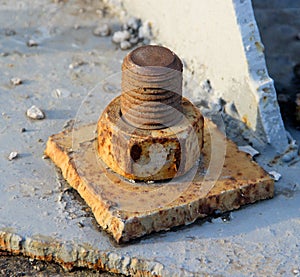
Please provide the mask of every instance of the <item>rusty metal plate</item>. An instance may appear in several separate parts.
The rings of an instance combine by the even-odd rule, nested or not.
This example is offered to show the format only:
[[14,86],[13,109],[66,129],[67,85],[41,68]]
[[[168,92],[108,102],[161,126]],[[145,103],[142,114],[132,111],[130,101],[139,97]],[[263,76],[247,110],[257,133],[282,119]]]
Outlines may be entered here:
[[262,168],[254,162],[248,154],[239,151],[234,143],[226,139],[222,133],[214,125],[206,119],[204,131],[205,135],[202,158],[186,175],[164,182],[136,183],[121,177],[106,167],[97,154],[96,133],[96,123],[84,126],[76,130],[63,132],[51,136],[48,141],[45,152],[62,171],[64,177],[72,187],[76,189],[92,210],[97,221],[101,227],[109,232],[117,242],[127,241],[150,233],[169,229],[176,226],[193,223],[197,218],[203,218],[218,211],[223,212],[238,209],[240,206],[273,197],[274,193],[274,182]]

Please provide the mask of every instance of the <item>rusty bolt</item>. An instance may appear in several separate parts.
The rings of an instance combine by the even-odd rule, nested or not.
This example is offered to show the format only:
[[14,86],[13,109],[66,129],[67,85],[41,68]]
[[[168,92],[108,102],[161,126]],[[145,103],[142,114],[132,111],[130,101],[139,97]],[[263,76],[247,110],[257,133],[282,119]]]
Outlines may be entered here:
[[125,57],[122,66],[122,95],[113,100],[106,108],[99,119],[97,128],[98,152],[102,161],[114,171],[127,178],[138,180],[163,180],[183,175],[192,168],[199,156],[203,145],[203,117],[197,108],[190,102],[182,96],[182,64],[179,58],[167,48],[159,46],[143,46],[134,50]]
[[182,89],[182,64],[179,58],[172,52],[166,48],[158,46],[143,46],[133,51],[125,57],[122,67],[122,82],[121,111],[125,120],[130,124],[136,127],[144,129],[159,129],[174,125],[181,120],[181,116],[174,118],[174,109],[181,111]]

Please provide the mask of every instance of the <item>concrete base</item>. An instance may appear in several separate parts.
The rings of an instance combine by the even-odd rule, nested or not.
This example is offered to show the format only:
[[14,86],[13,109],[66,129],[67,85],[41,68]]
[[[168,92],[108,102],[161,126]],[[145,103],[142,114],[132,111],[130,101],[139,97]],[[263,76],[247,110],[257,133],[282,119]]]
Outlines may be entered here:
[[[283,177],[275,184],[275,197],[269,201],[261,201],[226,215],[226,220],[219,217],[206,221],[199,220],[188,226],[179,227],[167,232],[156,233],[120,246],[97,224],[91,211],[74,189],[70,188],[52,162],[42,158],[49,136],[60,132],[65,127],[72,125],[80,107],[87,119],[85,123],[96,122],[102,110],[112,99],[107,96],[116,97],[120,92],[112,93],[112,87],[120,84],[107,76],[120,71],[124,51],[117,50],[110,38],[93,37],[93,30],[96,25],[107,22],[118,28],[119,21],[115,22],[110,14],[101,19],[96,11],[101,8],[101,1],[91,1],[92,6],[86,6],[87,1],[64,1],[57,4],[47,0],[9,0],[0,5],[0,19],[2,30],[0,34],[1,53],[0,58],[0,96],[0,147],[0,249],[40,259],[52,260],[60,263],[69,269],[79,267],[93,268],[131,275],[156,276],[284,276],[299,275],[300,222],[299,218],[300,188],[299,177],[300,163],[286,164],[281,162],[270,164],[276,154],[273,148],[268,147],[255,159],[266,171],[278,171]],[[29,120],[26,116],[26,110],[34,104],[45,112],[46,118],[40,121]],[[24,80],[22,85],[12,86],[9,80],[16,76]],[[39,47],[27,47],[26,42],[32,37],[39,42]],[[87,97],[87,93],[97,86],[100,96]],[[6,159],[13,150],[19,152],[18,158],[11,161]],[[16,36],[6,36],[3,30],[14,28]],[[300,131],[290,132],[300,143]],[[71,69],[69,65],[81,61],[85,64]],[[98,115],[88,122],[93,112]],[[22,128],[28,130],[21,133]],[[80,28],[71,28],[75,25]]]
[[213,214],[217,211],[222,212],[229,211],[260,200],[273,197],[274,193],[274,182],[265,171],[256,164],[244,152],[240,152],[234,144],[223,136],[212,123],[207,122],[205,127],[203,157],[201,161],[185,175],[167,182],[150,183],[133,183],[112,172],[104,164],[97,155],[97,150],[95,134],[95,124],[84,126],[72,132],[62,132],[49,138],[45,152],[62,171],[64,177],[72,187],[76,189],[86,202],[90,206],[97,221],[103,229],[111,233],[117,242],[126,241],[137,238],[155,231],[168,230],[173,227],[194,222],[197,218],[202,218]]

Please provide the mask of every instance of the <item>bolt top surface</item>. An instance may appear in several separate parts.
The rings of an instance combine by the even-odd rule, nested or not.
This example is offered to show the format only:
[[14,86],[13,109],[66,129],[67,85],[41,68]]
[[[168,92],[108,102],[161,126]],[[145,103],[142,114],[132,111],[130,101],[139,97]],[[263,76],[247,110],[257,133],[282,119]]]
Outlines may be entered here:
[[158,67],[162,68],[166,68],[176,70],[182,72],[182,64],[180,60],[177,55],[167,48],[162,46],[152,45],[145,45],[147,46],[142,46],[136,49],[129,53],[125,59],[126,68],[127,68],[134,72],[142,74],[151,75],[156,73],[161,74],[160,70],[154,69]]
[[154,66],[169,67],[174,62],[175,58],[175,54],[168,49],[164,47],[158,46],[144,46],[139,48],[138,48],[131,52],[130,57],[132,62],[137,65],[140,66]]

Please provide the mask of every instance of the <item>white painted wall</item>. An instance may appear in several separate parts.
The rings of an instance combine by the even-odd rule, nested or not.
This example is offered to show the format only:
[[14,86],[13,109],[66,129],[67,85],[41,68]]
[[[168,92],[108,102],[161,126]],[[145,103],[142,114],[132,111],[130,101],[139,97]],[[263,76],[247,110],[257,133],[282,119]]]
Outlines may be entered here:
[[274,145],[281,152],[287,145],[286,135],[276,99],[276,95],[272,80],[268,76],[261,42],[251,4],[251,0],[161,0],[121,0],[122,4],[129,14],[151,21],[156,40],[176,52],[185,62],[196,78],[199,84],[209,78],[216,97],[220,96],[229,103],[234,103],[238,111],[240,118],[253,132],[253,136]]

